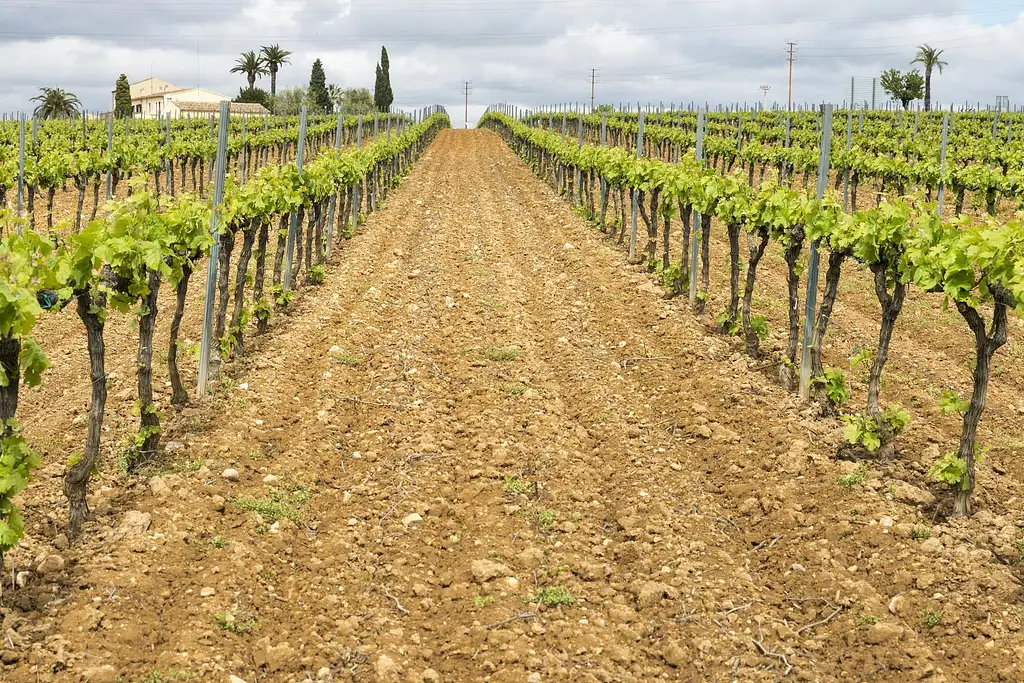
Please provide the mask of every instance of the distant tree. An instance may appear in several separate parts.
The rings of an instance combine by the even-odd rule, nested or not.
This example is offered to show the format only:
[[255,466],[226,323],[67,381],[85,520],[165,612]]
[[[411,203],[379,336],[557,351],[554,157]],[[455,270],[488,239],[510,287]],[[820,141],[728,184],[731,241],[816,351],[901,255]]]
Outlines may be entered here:
[[34,117],[48,119],[66,119],[76,117],[79,112],[80,101],[76,96],[59,88],[41,87],[39,95],[30,99],[39,103],[34,110]]
[[308,91],[308,99],[311,101],[313,110],[318,113],[330,113],[332,110],[332,102],[327,90],[326,78],[322,63],[320,59],[316,59],[312,66],[311,74]]
[[294,115],[298,114],[302,106],[312,106],[306,88],[301,86],[286,88],[279,93],[271,96],[272,111],[276,114],[283,115]]
[[389,59],[386,47],[382,46],[381,59],[377,67],[374,94],[374,103],[377,110],[381,112],[389,112],[394,99],[390,80],[389,65]]
[[271,107],[271,95],[265,90],[258,88],[240,88],[239,94],[232,100],[237,103],[252,103],[261,104],[269,110]]
[[905,74],[896,69],[890,69],[882,72],[880,81],[884,91],[893,99],[900,102],[906,110],[909,106],[910,102],[916,99],[921,99],[924,95],[924,77],[916,69]]
[[242,73],[246,76],[249,88],[254,88],[257,77],[268,74],[268,67],[263,57],[258,55],[253,51],[249,51],[241,54],[236,61],[236,65],[229,71],[232,73]]
[[293,54],[289,51],[281,49],[279,45],[276,44],[271,46],[261,46],[261,53],[268,68],[271,80],[271,95],[276,95],[277,91],[276,86],[276,82],[277,74],[281,66],[291,63],[288,58]]
[[130,90],[130,84],[125,74],[121,74],[116,82],[115,91],[115,101],[114,114],[116,118],[122,118],[131,117],[133,113],[133,109]]
[[910,64],[921,64],[925,71],[924,80],[924,105],[925,111],[931,111],[931,81],[933,69],[937,68],[940,74],[943,72],[943,68],[948,65],[947,62],[941,60],[940,58],[944,50],[937,50],[926,44],[917,47],[918,51],[914,60]]
[[609,104],[602,104],[595,107],[594,113],[606,113],[610,114],[614,112],[614,107]]
[[335,92],[332,97],[337,112],[352,116],[364,115],[371,113],[376,109],[373,96],[367,88],[351,88],[343,89],[333,85],[329,87],[329,91],[333,88]]

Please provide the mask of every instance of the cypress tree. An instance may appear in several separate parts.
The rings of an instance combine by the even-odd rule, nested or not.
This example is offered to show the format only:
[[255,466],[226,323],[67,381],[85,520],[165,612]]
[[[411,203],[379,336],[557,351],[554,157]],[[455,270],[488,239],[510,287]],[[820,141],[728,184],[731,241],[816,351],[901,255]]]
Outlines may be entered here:
[[129,82],[125,74],[121,74],[116,82],[115,93],[115,101],[114,114],[116,118],[120,118],[131,117],[133,113]]
[[377,70],[374,93],[374,102],[377,109],[383,113],[389,112],[394,99],[390,81],[389,64],[389,60],[386,48],[382,46],[381,61],[377,66]]
[[313,64],[309,83],[308,96],[315,110],[320,113],[330,113],[332,110],[332,103],[326,87],[326,79],[321,60],[317,59]]

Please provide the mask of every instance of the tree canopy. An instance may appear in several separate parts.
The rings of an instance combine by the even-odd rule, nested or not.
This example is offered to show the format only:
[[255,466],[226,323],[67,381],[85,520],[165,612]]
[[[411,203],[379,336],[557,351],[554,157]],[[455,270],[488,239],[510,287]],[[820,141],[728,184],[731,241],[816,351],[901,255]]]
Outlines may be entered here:
[[923,98],[925,93],[925,79],[917,69],[904,73],[896,69],[890,69],[882,72],[880,81],[883,89],[893,99],[900,102],[905,109],[909,107],[911,101]]

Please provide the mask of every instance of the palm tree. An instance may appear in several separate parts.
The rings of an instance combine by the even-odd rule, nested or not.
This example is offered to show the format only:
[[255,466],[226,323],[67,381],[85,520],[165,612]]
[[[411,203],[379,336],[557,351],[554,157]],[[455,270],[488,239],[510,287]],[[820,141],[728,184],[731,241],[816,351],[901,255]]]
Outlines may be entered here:
[[290,63],[288,57],[293,53],[282,49],[276,44],[271,46],[261,46],[261,54],[263,59],[268,68],[271,79],[271,94],[276,96],[276,76],[281,66]]
[[940,57],[945,50],[937,50],[926,44],[917,47],[918,51],[914,60],[910,64],[920,63],[925,71],[925,94],[924,103],[925,111],[930,111],[931,107],[931,80],[933,68],[937,68],[940,74],[943,72],[943,68],[948,65],[947,62],[941,60]]
[[236,65],[229,71],[232,73],[242,73],[246,75],[248,82],[249,88],[254,88],[257,77],[268,73],[268,68],[264,58],[256,55],[254,51],[243,52],[236,61]]
[[79,99],[73,94],[56,87],[52,88],[42,87],[38,96],[31,98],[31,101],[39,103],[34,112],[34,117],[49,119],[67,119],[76,117],[78,113],[78,108],[81,104]]

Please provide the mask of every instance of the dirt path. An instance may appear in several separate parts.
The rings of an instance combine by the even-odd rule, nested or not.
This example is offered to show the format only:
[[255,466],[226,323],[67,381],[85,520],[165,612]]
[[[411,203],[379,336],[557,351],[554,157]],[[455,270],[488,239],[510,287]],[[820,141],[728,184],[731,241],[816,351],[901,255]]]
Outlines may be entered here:
[[[40,608],[8,617],[14,648],[4,681],[164,681],[191,675],[202,681],[394,680],[423,681],[876,680],[1017,680],[1021,661],[1019,587],[1010,571],[973,546],[984,526],[932,527],[913,498],[928,493],[869,474],[861,484],[841,486],[836,478],[852,469],[828,459],[827,431],[801,414],[802,406],[748,365],[728,340],[708,334],[680,304],[653,297],[647,275],[624,267],[622,254],[581,221],[490,133],[447,131],[356,239],[346,243],[321,290],[306,293],[289,319],[219,396],[197,409],[220,414],[185,427],[176,469],[128,491],[123,514],[101,516],[83,546],[64,552],[64,570],[31,578],[33,595],[49,597]],[[237,483],[221,476],[225,468],[238,470]]]

